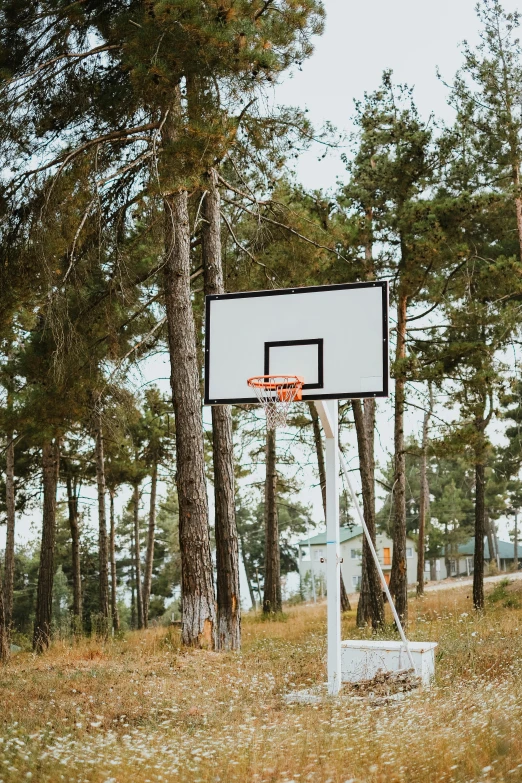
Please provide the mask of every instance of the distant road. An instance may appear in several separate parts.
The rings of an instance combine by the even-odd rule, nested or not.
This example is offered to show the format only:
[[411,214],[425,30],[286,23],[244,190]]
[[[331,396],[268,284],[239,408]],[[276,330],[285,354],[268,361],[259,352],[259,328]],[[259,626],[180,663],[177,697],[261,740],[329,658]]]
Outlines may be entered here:
[[[454,589],[473,585],[473,577],[463,577],[443,580],[439,582],[431,583],[425,586],[425,592],[434,591],[441,591]],[[504,572],[498,575],[483,578],[485,583],[493,583],[498,582],[504,579],[515,580],[522,580],[522,570],[517,572]],[[349,593],[349,599],[353,609],[356,607],[359,599],[359,593]],[[409,585],[409,591],[415,590],[415,585]]]
[[[427,585],[425,588],[425,592],[432,591],[436,591],[459,588],[460,587],[469,586],[473,584],[473,577],[466,577],[464,578],[460,578],[450,579]],[[501,574],[484,578],[485,583],[490,583],[498,582],[504,579],[515,580],[522,579],[522,571],[516,572],[505,572]]]

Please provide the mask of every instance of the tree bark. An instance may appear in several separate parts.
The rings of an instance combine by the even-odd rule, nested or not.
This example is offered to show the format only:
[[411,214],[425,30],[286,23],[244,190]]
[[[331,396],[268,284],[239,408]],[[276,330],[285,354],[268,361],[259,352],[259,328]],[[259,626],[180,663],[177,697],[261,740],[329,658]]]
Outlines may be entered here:
[[280,555],[277,504],[276,435],[275,430],[267,430],[266,443],[266,469],[265,492],[265,576],[263,602],[263,610],[264,614],[278,613],[282,611],[282,603],[280,569]]
[[324,516],[326,520],[326,472],[321,430],[319,415],[313,401],[308,403],[312,420],[314,441],[317,461],[322,500]]
[[240,542],[243,564],[249,592],[250,599],[252,604],[252,608],[253,608],[255,612],[257,608],[257,604],[254,591],[252,584],[253,575],[250,571],[248,562],[246,558],[245,551],[245,547],[244,542],[242,537],[240,535]]
[[432,413],[433,405],[433,395],[431,385],[429,391],[430,407],[425,413],[423,423],[422,448],[421,454],[420,477],[419,521],[418,550],[417,579],[417,595],[420,596],[424,594],[425,552],[425,538],[426,520],[429,503],[429,491],[427,475],[427,456],[429,433],[429,421]]
[[114,489],[109,489],[110,501],[110,526],[109,549],[111,576],[111,611],[113,626],[115,632],[119,631],[120,627],[119,615],[117,603],[117,578],[116,563],[115,540],[115,524],[114,501]]
[[6,539],[4,585],[4,621],[6,635],[9,642],[11,631],[14,586],[15,548],[15,486],[14,482],[15,471],[14,434],[11,430],[7,435],[6,462]]
[[390,591],[394,598],[397,613],[402,623],[407,624],[407,574],[406,551],[406,499],[404,431],[405,385],[404,369],[400,366],[406,355],[406,327],[407,305],[408,298],[402,286],[399,285],[397,312],[397,329],[395,395],[394,430],[394,457],[395,461],[394,482],[394,509],[393,552],[390,582]]
[[490,527],[492,532],[495,549],[495,554],[496,562],[498,570],[502,569],[501,568],[501,560],[499,552],[498,541],[497,529],[496,524],[492,522],[488,512],[486,510],[488,524]]
[[515,571],[518,571],[519,562],[518,555],[518,510],[519,509],[515,510],[514,529],[514,567]]
[[485,466],[482,460],[476,463],[475,468],[475,537],[474,563],[473,584],[473,604],[475,609],[480,610],[484,608],[484,587],[483,583],[484,575],[484,546],[485,524]]
[[10,652],[9,637],[6,621],[4,606],[4,598],[2,589],[0,589],[0,664],[4,664],[8,661]]
[[517,161],[512,168],[512,176],[515,193],[515,205],[517,225],[520,258],[522,261],[522,199],[520,195],[520,166],[517,159]]
[[165,296],[171,369],[171,384],[176,427],[176,479],[179,504],[179,528],[182,580],[182,641],[183,645],[213,648],[215,644],[216,622],[212,563],[208,522],[208,507],[204,463],[204,449],[196,338],[190,287],[190,233],[187,191],[181,190],[164,196],[165,228]]
[[496,551],[494,539],[491,522],[488,514],[485,510],[485,521],[484,519],[485,534],[487,537],[488,545],[489,563],[496,563]]
[[342,573],[341,571],[340,576],[340,594],[341,610],[343,613],[351,610],[351,605],[349,599],[348,593],[347,593]]
[[73,615],[75,619],[75,632],[80,631],[82,620],[82,596],[81,575],[80,552],[80,541],[77,488],[76,483],[73,479],[69,470],[67,470],[66,477],[66,481],[68,504],[69,525],[71,536],[71,555],[72,575],[73,597]]
[[144,624],[143,599],[141,576],[140,530],[139,519],[139,483],[134,483],[133,500],[134,530],[134,552],[135,578],[137,613],[137,623],[138,629],[142,629]]
[[444,524],[444,558],[445,562],[446,574],[448,577],[451,576],[450,557],[450,546],[448,542],[448,526],[447,521]]
[[33,648],[37,653],[41,653],[49,646],[51,634],[52,608],[52,597],[54,573],[55,532],[56,516],[56,497],[58,480],[59,458],[59,446],[57,441],[48,441],[43,445],[42,454],[43,488],[43,516],[40,561],[37,590],[33,643]]
[[[362,490],[364,516],[367,527],[374,546],[376,539],[375,497],[375,471],[374,448],[375,414],[375,400],[367,398],[364,402],[364,407],[360,400],[352,400],[356,429]],[[384,624],[384,605],[379,575],[367,539],[363,536],[361,589],[357,611],[357,624],[360,628],[370,622],[375,630]]]
[[148,628],[148,619],[152,579],[154,552],[156,510],[157,480],[158,467],[157,464],[153,464],[151,476],[151,488],[148,531],[143,593],[143,619],[144,627]]
[[[133,562],[131,562],[130,569],[131,600],[131,628],[134,629],[137,627],[136,616],[136,599],[135,586],[136,582],[135,577],[135,570]],[[134,535],[132,535],[132,542],[134,539]]]
[[97,411],[96,418],[96,468],[98,503],[99,541],[99,564],[100,582],[99,586],[100,608],[101,615],[108,620],[110,615],[109,598],[108,553],[107,522],[106,517],[106,489],[103,433],[101,413]]
[[[216,645],[218,649],[229,650],[241,649],[240,585],[239,574],[239,551],[235,512],[234,466],[231,406],[213,406],[212,411],[213,460],[214,476],[216,561],[217,579],[217,624]],[[202,206],[202,251],[204,271],[204,287],[206,295],[223,294],[224,286],[221,253],[221,228],[220,199],[216,172],[212,169],[208,175],[208,188]]]

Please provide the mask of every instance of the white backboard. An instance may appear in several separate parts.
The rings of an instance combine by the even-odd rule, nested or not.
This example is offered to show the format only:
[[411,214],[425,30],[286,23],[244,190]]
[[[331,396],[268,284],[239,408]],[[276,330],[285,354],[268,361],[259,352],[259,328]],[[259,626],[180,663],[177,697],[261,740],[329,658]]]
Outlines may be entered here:
[[205,345],[205,404],[228,404],[256,402],[255,392],[247,385],[247,378],[267,374],[288,374],[304,376],[303,399],[340,399],[388,396],[388,287],[386,281],[236,293],[206,297]]

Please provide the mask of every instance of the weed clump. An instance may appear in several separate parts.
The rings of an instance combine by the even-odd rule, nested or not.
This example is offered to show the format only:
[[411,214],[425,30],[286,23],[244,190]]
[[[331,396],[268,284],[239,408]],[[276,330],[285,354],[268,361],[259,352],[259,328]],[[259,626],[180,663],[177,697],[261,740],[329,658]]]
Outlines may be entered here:
[[487,600],[492,604],[501,603],[504,608],[510,608],[517,609],[521,608],[520,596],[509,589],[513,585],[512,580],[505,578],[499,582],[487,596]]

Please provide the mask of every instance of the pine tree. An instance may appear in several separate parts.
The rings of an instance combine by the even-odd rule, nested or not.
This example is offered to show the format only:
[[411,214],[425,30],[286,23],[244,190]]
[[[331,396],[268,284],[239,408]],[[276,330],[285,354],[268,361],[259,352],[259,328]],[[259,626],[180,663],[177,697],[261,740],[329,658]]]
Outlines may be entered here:
[[476,7],[480,28],[480,43],[475,50],[464,44],[464,63],[455,80],[450,101],[457,111],[457,127],[473,138],[473,144],[468,150],[473,161],[477,186],[495,193],[507,194],[514,207],[518,239],[518,255],[522,260],[522,197],[520,175],[522,155],[522,49],[517,33],[521,18],[518,12],[507,12],[498,0],[480,0]]
[[[216,645],[218,649],[239,649],[241,642],[239,552],[235,513],[234,461],[232,431],[232,416],[230,406],[212,406],[212,439],[213,451],[216,558],[217,584],[217,624]],[[224,293],[223,269],[221,254],[221,214],[217,172],[212,168],[208,174],[206,193],[203,197],[202,214],[202,258],[204,269],[204,288],[206,296]]]
[[141,425],[143,430],[144,447],[143,458],[150,475],[150,495],[145,563],[143,585],[143,617],[144,627],[148,626],[150,600],[152,583],[155,543],[155,536],[157,505],[157,486],[159,471],[161,467],[169,463],[172,457],[172,441],[175,433],[171,429],[171,421],[170,417],[171,407],[168,400],[164,399],[157,388],[153,387],[145,392]]
[[399,616],[407,621],[406,521],[404,416],[406,401],[406,382],[413,372],[412,358],[407,354],[407,330],[408,308],[429,298],[432,293],[426,290],[428,281],[439,261],[440,233],[428,192],[434,181],[437,157],[429,127],[420,118],[413,102],[410,88],[393,85],[390,72],[384,72],[382,86],[359,105],[357,120],[364,141],[353,194],[346,194],[364,205],[363,242],[369,246],[381,240],[389,251],[373,261],[374,269],[382,272],[387,267],[395,279],[393,294],[396,310],[395,360],[392,367],[395,380],[394,407],[394,451],[395,455],[393,553],[390,589],[394,597]]

